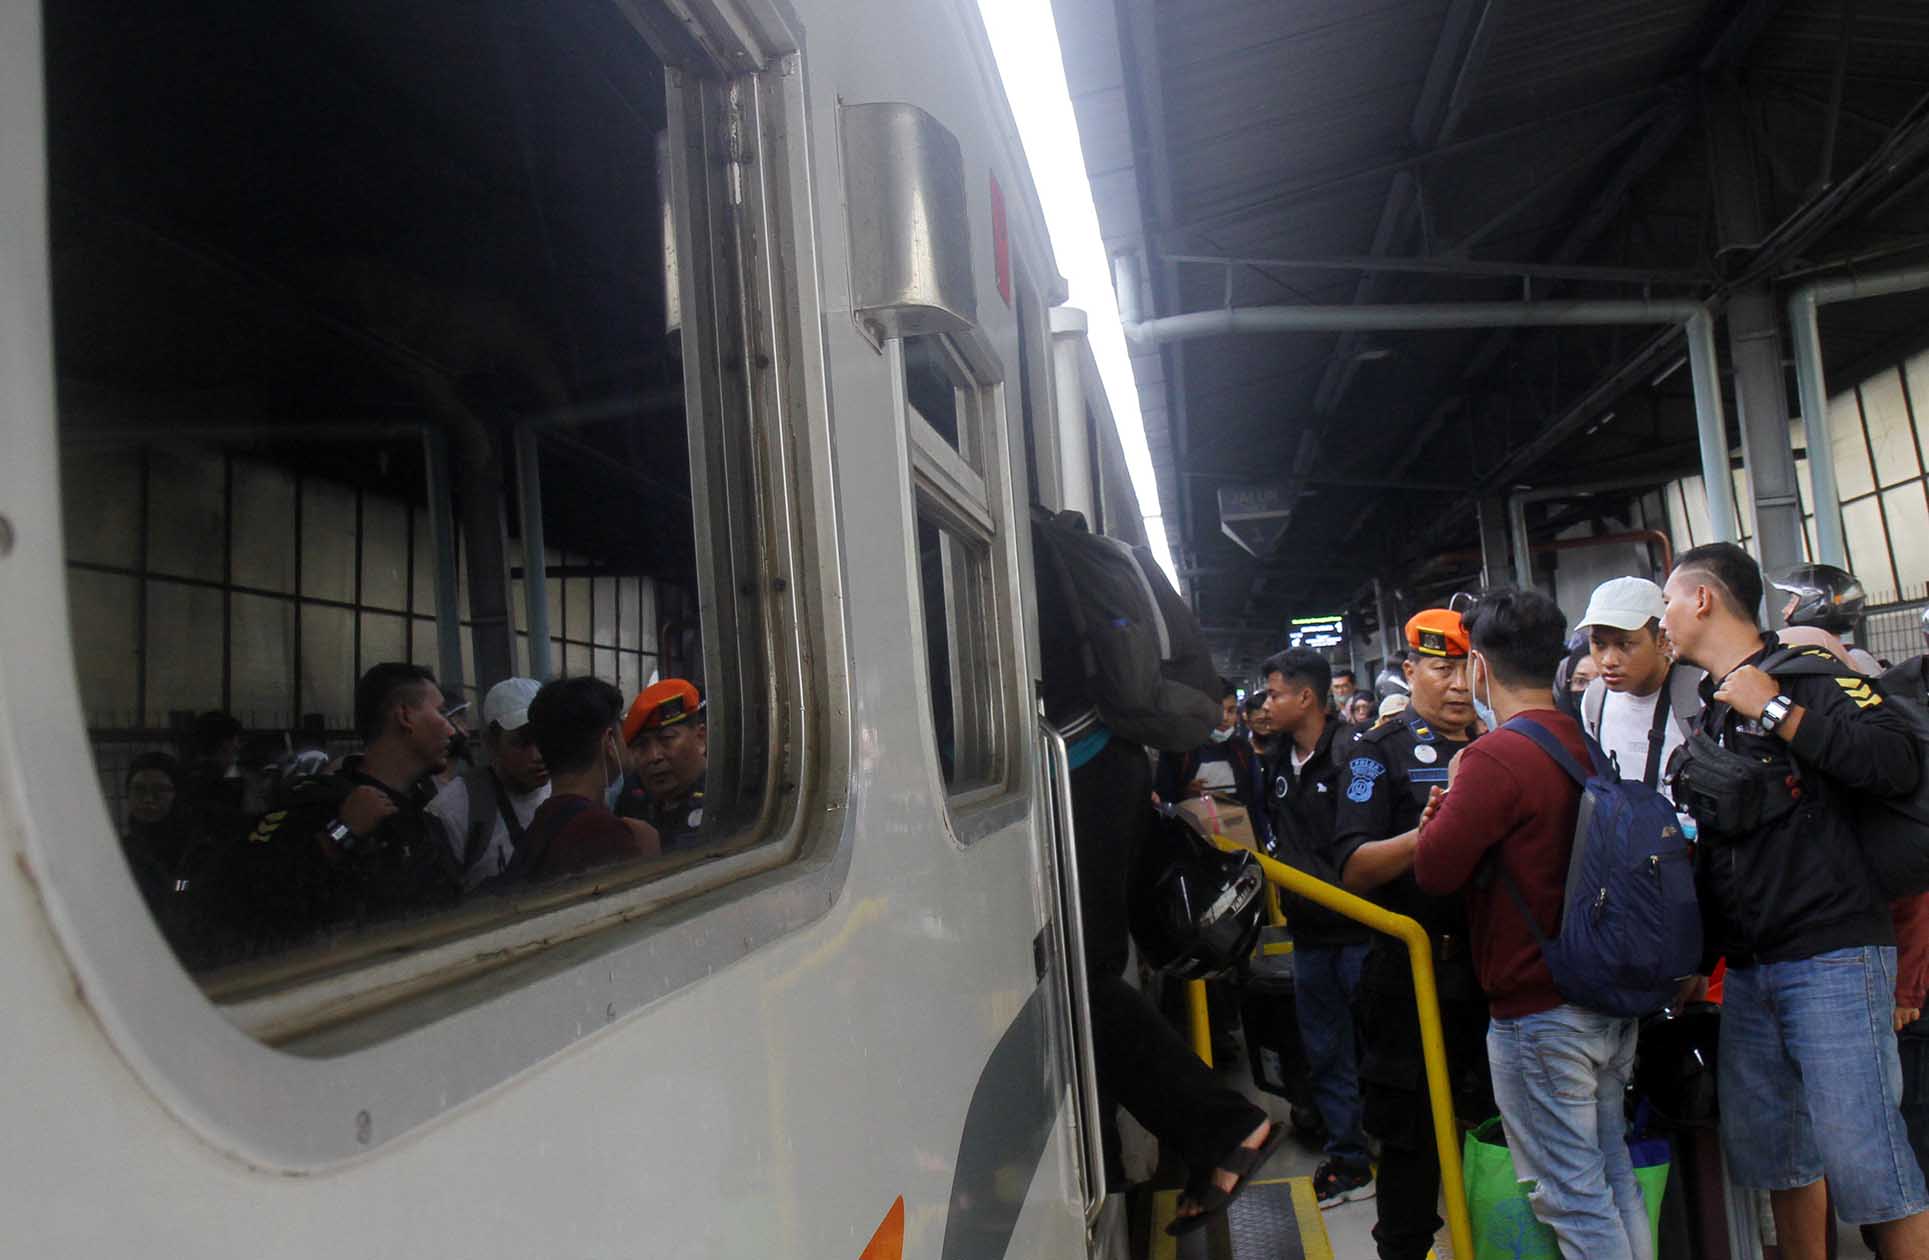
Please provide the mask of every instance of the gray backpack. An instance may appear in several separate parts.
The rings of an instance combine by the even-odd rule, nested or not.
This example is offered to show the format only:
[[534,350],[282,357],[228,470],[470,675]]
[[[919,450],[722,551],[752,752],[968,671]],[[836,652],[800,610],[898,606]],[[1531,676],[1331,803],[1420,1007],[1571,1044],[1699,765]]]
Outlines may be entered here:
[[1089,697],[1104,724],[1121,737],[1162,751],[1185,752],[1201,746],[1220,721],[1219,677],[1195,616],[1148,551],[1090,531],[1082,515],[1070,511],[1054,514],[1034,512],[1034,540],[1046,561],[1040,580],[1056,577],[1078,639]]

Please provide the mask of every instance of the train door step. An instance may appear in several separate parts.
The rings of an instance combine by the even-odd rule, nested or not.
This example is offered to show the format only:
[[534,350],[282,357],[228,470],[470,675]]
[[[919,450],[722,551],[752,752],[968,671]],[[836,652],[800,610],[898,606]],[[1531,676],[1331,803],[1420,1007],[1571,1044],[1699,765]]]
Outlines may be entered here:
[[1335,1260],[1309,1177],[1260,1179],[1250,1185],[1216,1223],[1180,1239],[1164,1233],[1166,1225],[1177,1216],[1178,1190],[1158,1191],[1154,1199],[1150,1249],[1147,1260]]

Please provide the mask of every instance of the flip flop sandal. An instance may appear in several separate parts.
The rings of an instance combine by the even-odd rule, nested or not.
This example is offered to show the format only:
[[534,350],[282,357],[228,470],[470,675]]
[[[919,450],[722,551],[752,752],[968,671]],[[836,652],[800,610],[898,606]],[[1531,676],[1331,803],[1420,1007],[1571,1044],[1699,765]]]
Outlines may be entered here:
[[1215,1165],[1212,1171],[1232,1173],[1237,1180],[1231,1190],[1222,1190],[1208,1179],[1206,1189],[1199,1193],[1190,1195],[1201,1209],[1195,1214],[1179,1218],[1167,1226],[1167,1233],[1175,1237],[1187,1235],[1205,1227],[1213,1217],[1222,1213],[1246,1188],[1251,1178],[1266,1162],[1286,1137],[1288,1126],[1272,1121],[1266,1138],[1258,1148],[1238,1147]]

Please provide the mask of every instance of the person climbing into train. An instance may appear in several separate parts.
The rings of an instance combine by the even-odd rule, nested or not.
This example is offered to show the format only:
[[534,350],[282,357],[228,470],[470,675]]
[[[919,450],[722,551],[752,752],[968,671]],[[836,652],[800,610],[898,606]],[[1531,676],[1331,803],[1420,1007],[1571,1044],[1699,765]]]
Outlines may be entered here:
[[484,764],[468,769],[444,785],[427,810],[441,826],[453,854],[462,867],[464,890],[472,890],[507,867],[523,834],[550,792],[549,775],[528,720],[529,705],[541,687],[535,679],[513,677],[494,684],[485,695],[482,712]]
[[1897,965],[1895,926],[1857,836],[1858,796],[1898,797],[1912,791],[1919,777],[1918,752],[1909,722],[1874,685],[1849,671],[1773,674],[1783,649],[1757,622],[1764,584],[1755,561],[1737,545],[1715,542],[1682,554],[1664,589],[1663,626],[1681,657],[1707,670],[1703,713],[1677,772],[1676,799],[1697,821],[1697,871],[1710,954],[1727,958],[1717,1079],[1721,1098],[1752,1104],[1721,1107],[1720,1129],[1730,1175],[1737,1184],[1769,1192],[1781,1253],[1790,1260],[1823,1260],[1829,1196],[1843,1223],[1875,1225],[1885,1260],[1929,1257],[1929,1198],[1902,1112],[1902,1075],[1893,1023]]
[[1447,764],[1450,785],[1421,826],[1414,849],[1414,877],[1422,891],[1434,895],[1467,894],[1473,959],[1491,1014],[1488,1042],[1493,1087],[1517,1177],[1538,1183],[1529,1199],[1535,1216],[1552,1230],[1565,1260],[1653,1260],[1653,1239],[1626,1140],[1625,1095],[1634,1064],[1638,1020],[1589,1010],[1562,997],[1534,924],[1560,924],[1581,796],[1581,785],[1534,738],[1544,733],[1580,768],[1594,763],[1579,722],[1557,708],[1552,681],[1564,653],[1565,618],[1553,600],[1538,592],[1503,589],[1483,595],[1464,616],[1469,645],[1468,684],[1477,715],[1490,731]]
[[616,811],[620,817],[637,819],[658,830],[665,853],[701,843],[707,756],[707,722],[705,706],[696,687],[684,678],[667,678],[650,685],[635,698],[623,720],[622,735],[632,757],[633,773],[627,778]]
[[[1347,746],[1329,862],[1347,888],[1418,921],[1432,937],[1436,981],[1456,1114],[1468,1124],[1494,1115],[1485,1043],[1488,1010],[1471,961],[1463,897],[1431,897],[1421,892],[1411,875],[1416,829],[1432,788],[1445,785],[1449,762],[1472,738],[1475,715],[1465,673],[1469,644],[1460,615],[1448,608],[1433,608],[1416,613],[1404,627],[1410,653],[1402,672],[1412,695],[1407,710]],[[1425,1079],[1413,981],[1406,948],[1391,936],[1375,935],[1362,975],[1359,1004],[1365,1045],[1361,1068],[1364,1128],[1382,1143],[1374,1234],[1381,1260],[1424,1260],[1439,1227],[1440,1166]]]
[[1034,556],[1041,655],[1041,693],[1046,719],[1067,737],[1074,840],[1107,1184],[1120,1187],[1124,1179],[1115,1109],[1122,1107],[1185,1164],[1190,1177],[1170,1232],[1191,1232],[1229,1205],[1282,1141],[1286,1130],[1242,1094],[1220,1083],[1146,995],[1123,979],[1129,955],[1128,887],[1151,852],[1153,770],[1145,747],[1113,732],[1099,720],[1070,594],[1035,529]]
[[[1323,1209],[1374,1195],[1373,1175],[1362,1120],[1354,1007],[1372,935],[1368,928],[1302,897],[1282,894],[1282,906],[1292,930],[1295,1015],[1308,1066],[1314,1099],[1327,1133],[1323,1161],[1312,1177],[1316,1200]],[[1298,646],[1269,658],[1262,666],[1266,718],[1278,733],[1279,745],[1269,762],[1268,810],[1280,860],[1322,880],[1337,882],[1339,872],[1327,865],[1334,834],[1337,805],[1354,732],[1329,705],[1330,665],[1317,650]]]

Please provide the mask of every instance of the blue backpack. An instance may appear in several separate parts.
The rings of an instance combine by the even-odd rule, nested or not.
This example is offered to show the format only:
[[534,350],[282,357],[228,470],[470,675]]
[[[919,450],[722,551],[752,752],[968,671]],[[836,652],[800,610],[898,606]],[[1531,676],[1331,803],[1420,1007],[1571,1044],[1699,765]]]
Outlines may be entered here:
[[1559,993],[1572,1004],[1604,1014],[1627,1017],[1648,1015],[1667,1005],[1681,978],[1696,972],[1702,951],[1703,935],[1692,870],[1692,851],[1673,806],[1658,791],[1637,780],[1624,780],[1594,739],[1587,740],[1594,773],[1586,773],[1551,731],[1530,718],[1518,717],[1502,726],[1532,740],[1582,788],[1557,937],[1550,940],[1535,921],[1516,882],[1495,859],[1501,880],[1542,950]]

